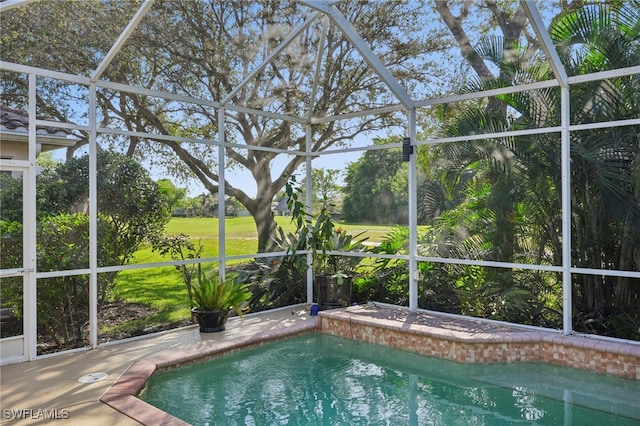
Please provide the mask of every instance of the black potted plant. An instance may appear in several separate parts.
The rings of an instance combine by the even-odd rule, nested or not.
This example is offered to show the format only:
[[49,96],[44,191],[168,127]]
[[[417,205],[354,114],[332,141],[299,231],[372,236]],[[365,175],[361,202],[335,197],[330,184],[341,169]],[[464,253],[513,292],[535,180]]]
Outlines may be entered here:
[[357,239],[362,233],[352,236],[340,227],[336,228],[324,205],[316,218],[315,224],[309,229],[308,248],[312,255],[312,263],[314,274],[314,295],[320,310],[330,309],[349,306],[351,302],[352,281],[356,268],[363,258],[351,256],[330,254],[327,252],[341,252],[358,251],[362,249],[365,238],[359,240]]
[[182,261],[175,267],[181,274],[186,285],[192,316],[199,323],[201,332],[215,332],[224,330],[227,319],[232,309],[242,318],[242,305],[250,299],[249,284],[244,284],[245,278],[238,273],[229,273],[224,280],[218,278],[218,273],[212,274],[210,278],[203,273],[201,262],[193,262],[200,258],[204,248],[199,241],[196,246],[191,240],[187,234],[157,236],[152,242],[152,250],[163,256],[169,255],[173,261]]
[[220,278],[216,275],[215,278],[206,276],[199,270],[197,282],[192,283],[192,291],[194,307],[190,310],[197,320],[200,327],[200,332],[206,333],[223,331],[230,312],[233,310],[242,318],[243,313],[242,308],[244,303],[250,299],[251,293],[249,290],[249,284],[243,282],[238,273],[228,273],[224,279]]
[[[362,251],[364,242],[367,238],[359,238],[364,232],[352,236],[340,227],[336,227],[328,210],[329,203],[325,199],[318,215],[313,215],[306,211],[303,203],[299,201],[298,197],[301,191],[295,184],[295,180],[292,176],[285,187],[286,194],[289,199],[288,205],[296,231],[287,235],[279,227],[276,242],[281,246],[286,246],[289,254],[295,256],[297,251],[307,250],[311,253],[314,276],[314,297],[320,310],[349,306],[351,302],[351,291],[353,275],[357,266],[361,261],[361,257],[336,254],[330,252],[345,252]],[[306,261],[297,262],[300,269],[305,270],[308,266]]]

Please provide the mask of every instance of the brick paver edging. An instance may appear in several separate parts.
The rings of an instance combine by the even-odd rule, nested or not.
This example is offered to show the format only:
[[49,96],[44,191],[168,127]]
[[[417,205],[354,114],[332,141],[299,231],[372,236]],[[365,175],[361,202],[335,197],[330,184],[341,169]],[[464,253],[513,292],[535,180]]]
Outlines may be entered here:
[[492,323],[469,318],[462,319],[421,312],[417,313],[402,309],[381,308],[361,306],[342,310],[321,313],[321,328],[324,333],[392,347],[425,355],[466,363],[544,362],[558,365],[578,368],[640,381],[640,345],[630,343],[606,341],[584,336],[566,336],[558,332],[544,331]]

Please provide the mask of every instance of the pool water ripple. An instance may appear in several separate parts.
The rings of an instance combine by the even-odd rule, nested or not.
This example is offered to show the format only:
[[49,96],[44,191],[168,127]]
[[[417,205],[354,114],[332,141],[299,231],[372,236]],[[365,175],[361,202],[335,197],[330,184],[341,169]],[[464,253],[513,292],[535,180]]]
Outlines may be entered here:
[[567,368],[538,364],[466,365],[317,333],[312,333],[287,340],[263,345],[152,376],[140,397],[149,403],[187,422],[196,425],[337,424],[365,425],[428,424],[439,425],[592,424],[640,425],[640,382]]

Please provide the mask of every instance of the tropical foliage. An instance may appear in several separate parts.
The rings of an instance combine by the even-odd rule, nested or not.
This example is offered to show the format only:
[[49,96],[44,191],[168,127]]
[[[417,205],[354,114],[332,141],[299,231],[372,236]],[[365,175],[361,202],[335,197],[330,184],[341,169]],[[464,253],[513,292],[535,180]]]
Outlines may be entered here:
[[[296,255],[298,251],[308,250],[311,254],[313,270],[315,274],[344,276],[352,274],[362,258],[358,257],[336,255],[328,252],[334,251],[339,252],[363,251],[363,243],[367,238],[360,238],[363,232],[353,236],[343,229],[336,226],[330,213],[326,198],[319,212],[314,215],[308,212],[304,204],[299,198],[302,192],[300,187],[296,186],[294,175],[286,182],[285,193],[288,200],[288,206],[291,213],[291,220],[295,227],[295,232],[286,234],[282,227],[278,228],[275,238],[276,243],[290,255]],[[306,262],[302,261],[300,265],[301,270],[307,270]]]
[[[270,210],[272,200],[284,186],[286,180],[304,161],[304,157],[279,155],[276,149],[304,151],[308,139],[298,124],[265,115],[258,118],[246,111],[245,107],[291,117],[331,116],[384,105],[393,99],[344,32],[319,20],[302,27],[314,11],[295,1],[252,2],[213,2],[183,0],[156,2],[101,76],[104,80],[171,92],[196,98],[241,107],[224,111],[230,145],[225,148],[227,167],[239,169],[255,182],[255,197],[229,179],[224,186],[225,193],[240,202],[255,219],[258,236],[258,252],[268,251],[276,225]],[[99,66],[111,45],[136,11],[137,3],[124,1],[103,2],[99,1],[68,2],[42,1],[3,12],[0,55],[16,62],[79,75],[91,75]],[[217,171],[218,157],[208,144],[186,144],[175,142],[174,137],[214,140],[217,134],[218,114],[215,109],[194,104],[170,101],[129,91],[99,90],[96,96],[103,126],[160,136],[144,138],[136,136],[98,138],[101,148],[113,147],[139,160],[149,161],[178,177],[196,178],[209,194],[218,194],[220,180]],[[438,27],[424,38],[420,12],[429,2],[394,1],[335,3],[346,18],[354,23],[363,39],[375,47],[375,40],[383,36],[392,48],[380,52],[381,61],[395,69],[395,77],[411,84],[431,76],[427,65],[434,62],[429,55],[442,47]],[[360,133],[386,128],[398,119],[387,114],[376,118],[353,119],[346,125],[329,124],[311,126],[314,153],[345,145]],[[73,101],[84,88],[69,87],[54,80],[45,79],[38,83],[43,112],[62,121],[77,122],[83,120],[73,114]],[[23,108],[27,102],[27,81],[19,74],[5,73],[1,83],[8,103]],[[299,36],[277,55],[271,57],[291,31],[302,28]],[[89,135],[78,132],[84,145]],[[327,65],[316,68],[318,57]],[[268,58],[267,67],[259,67]]]
[[[150,178],[147,171],[129,157],[106,152],[98,153],[97,191],[99,212],[97,222],[98,243],[97,259],[100,267],[126,264],[142,244],[162,229],[169,219],[169,212],[156,184]],[[89,215],[85,212],[89,191],[89,171],[88,156],[70,160],[40,174],[37,179],[37,269],[42,272],[75,270],[89,267],[90,240],[89,235]],[[87,275],[65,275],[38,279],[38,331],[49,337],[59,349],[84,345],[89,312],[89,279]],[[2,247],[1,268],[11,268],[22,264],[22,179],[3,177],[0,201],[3,207],[0,213],[0,229],[2,233]],[[16,315],[22,316],[22,281],[2,280],[2,305],[12,307]],[[115,284],[115,271],[98,274],[98,310],[110,296]]]
[[218,311],[232,309],[236,312],[238,316],[242,317],[243,313],[243,303],[247,301],[251,298],[251,293],[249,290],[249,284],[243,282],[240,274],[234,273],[227,274],[225,278],[221,278],[216,274],[210,275],[204,274],[199,270],[198,280],[192,286],[195,308],[206,311]]
[[[560,136],[552,132],[541,135],[493,138],[444,145],[421,151],[437,168],[423,184],[422,219],[431,220],[440,242],[435,252],[442,256],[510,262],[559,265],[562,261]],[[640,246],[640,128],[636,125],[571,131],[571,151],[572,265],[591,270],[638,270]],[[584,5],[570,10],[553,21],[549,31],[569,76],[639,65],[640,61],[640,10],[635,2]],[[578,330],[640,339],[640,286],[637,279],[588,272],[573,274],[574,327]],[[561,104],[559,88],[548,88],[498,96],[490,101],[457,106],[455,113],[443,129],[444,134],[453,136],[559,126]],[[640,116],[640,104],[636,95],[640,89],[638,74],[571,86],[571,124],[606,123]],[[530,273],[530,280],[520,283],[518,293],[514,294],[516,282],[509,278],[514,272],[505,268],[502,272],[488,268],[478,276],[466,270],[457,282],[463,310],[467,301],[481,304],[483,309],[473,308],[478,316],[488,316],[487,294],[499,295],[505,300],[513,300],[516,295],[535,304],[531,309],[540,310],[535,301],[547,301],[549,309],[558,310],[558,301],[545,298],[546,293],[558,290],[560,277],[552,280]],[[489,38],[478,44],[477,54],[500,70],[498,76],[490,79],[470,81],[467,91],[485,90],[520,83],[554,79],[552,71],[540,57],[500,38]]]
[[[344,201],[342,213],[345,220],[351,222],[387,224],[391,225],[408,223],[408,195],[406,190],[408,183],[408,168],[402,161],[401,148],[388,148],[377,150],[371,150],[364,153],[359,160],[349,165],[345,178]],[[374,145],[381,145],[401,142],[401,138],[396,137],[374,139]]]
[[[297,217],[297,233],[278,231],[270,209],[273,196],[286,186],[286,178],[304,162],[304,156],[278,155],[276,151],[318,152],[343,145],[366,131],[379,131],[396,123],[394,114],[350,120],[342,127],[332,121],[314,123],[310,140],[298,124],[284,122],[277,115],[328,117],[388,104],[389,94],[343,33],[319,21],[301,29],[301,37],[270,60],[268,67],[258,67],[282,42],[288,31],[310,17],[297,2],[157,2],[101,77],[110,82],[131,84],[206,100],[207,107],[102,87],[96,92],[101,125],[115,131],[99,133],[98,148],[112,147],[179,176],[196,176],[208,192],[198,201],[201,212],[212,212],[212,197],[219,191],[218,152],[205,143],[176,142],[182,138],[210,141],[216,138],[220,116],[210,103],[223,100],[240,108],[223,110],[227,125],[226,166],[243,168],[256,181],[256,196],[250,196],[231,181],[224,185],[226,194],[241,202],[256,220],[259,251],[271,250],[273,242],[296,249],[281,259],[261,257],[254,262],[261,280],[252,296],[257,306],[272,307],[305,300],[306,257],[294,251],[311,250],[315,269],[337,272],[353,267],[337,265],[360,258],[338,257],[325,253],[359,248],[357,239],[336,228],[328,206],[313,217],[305,214],[293,196]],[[474,136],[467,141],[420,147],[419,223],[429,225],[419,236],[418,255],[549,266],[563,265],[563,241],[571,240],[573,326],[581,331],[640,339],[640,279],[608,274],[609,270],[640,271],[640,126],[626,121],[640,117],[640,75],[636,74],[570,84],[570,151],[571,235],[562,235],[562,177],[560,125],[562,92],[555,86],[441,106],[432,121],[442,120],[439,136]],[[135,10],[135,2],[39,2],[3,12],[1,55],[16,62],[81,75],[92,74]],[[552,327],[561,325],[561,274],[556,272],[419,261],[419,307]],[[529,30],[523,2],[435,2],[434,6],[468,62],[461,92],[473,92],[552,80],[556,78]],[[568,75],[572,76],[640,65],[640,2],[572,2],[548,29]],[[142,243],[164,226],[167,209],[155,186],[140,168],[111,154],[98,155],[98,265],[111,266],[127,263]],[[38,271],[55,271],[89,267],[87,200],[88,192],[88,157],[70,158],[89,139],[85,130],[74,130],[81,142],[68,153],[70,160],[57,171],[47,170],[38,179]],[[392,48],[372,48],[406,86],[432,80],[427,62],[419,62],[442,47],[438,33],[425,38],[421,15],[402,1],[371,2],[337,2],[367,43],[383,38]],[[348,170],[344,211],[350,221],[405,222],[407,173],[395,149],[371,149]],[[63,276],[38,279],[38,295],[49,302],[38,305],[39,328],[62,346],[81,345],[88,311],[88,276]],[[406,260],[378,259],[357,282],[359,299],[407,304],[409,272]],[[87,99],[87,87],[38,77],[38,110],[58,119],[86,125],[85,111],[75,108]],[[2,186],[2,268],[19,268],[22,260],[6,253],[21,253],[21,185],[10,179]],[[189,290],[195,269],[190,266],[200,250],[181,235],[158,250],[176,260]],[[19,107],[28,105],[28,81],[21,72],[2,72],[3,101]],[[463,27],[480,8],[492,16],[504,37],[483,37],[475,46]],[[407,254],[408,230],[396,227],[375,251],[381,254]],[[21,307],[22,284],[3,280],[2,303]],[[551,129],[543,134],[478,139],[478,135],[540,128]],[[114,272],[99,274],[99,299],[104,301],[112,288]],[[212,280],[197,289],[201,298],[212,298],[219,283]],[[308,77],[318,55],[325,62],[316,84]],[[165,186],[164,199],[180,200],[175,188]],[[335,187],[315,188],[326,196]],[[264,109],[268,114],[258,117],[249,111]],[[329,184],[333,175],[319,177]]]

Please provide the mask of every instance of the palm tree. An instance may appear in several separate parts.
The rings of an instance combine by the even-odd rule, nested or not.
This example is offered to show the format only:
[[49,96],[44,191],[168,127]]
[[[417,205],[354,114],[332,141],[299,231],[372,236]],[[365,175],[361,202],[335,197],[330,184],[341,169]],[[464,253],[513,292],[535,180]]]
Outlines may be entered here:
[[[444,179],[431,179],[424,187],[424,211],[438,212],[437,203],[455,202],[455,207],[446,210],[435,219],[436,229],[450,237],[447,251],[463,257],[527,263],[561,263],[561,208],[560,143],[558,135],[535,135],[450,144],[439,148],[438,155],[453,167],[442,168],[441,176],[456,177],[443,186]],[[574,265],[587,268],[638,270],[640,266],[640,125],[574,132],[571,136],[572,249]],[[640,61],[640,2],[584,5],[561,14],[551,23],[550,32],[569,76],[637,65]],[[637,279],[574,274],[574,328],[581,330],[637,338],[640,315],[640,286]],[[559,123],[559,90],[550,88],[497,96],[497,102],[468,104],[443,130],[448,136],[554,126]],[[636,75],[571,86],[572,124],[618,120],[640,116],[640,77]],[[478,54],[498,67],[500,76],[492,80],[471,82],[467,90],[474,91],[554,78],[541,57],[514,45],[503,47],[500,37],[483,40],[477,48]],[[541,280],[533,290],[554,284]]]
[[[640,271],[640,126],[627,126],[572,133],[572,214],[573,264],[580,267]],[[586,5],[559,17],[551,24],[550,33],[556,44],[569,76],[640,65],[640,1],[606,4]],[[620,334],[637,338],[640,333],[640,280],[622,277],[610,277],[595,275],[574,275],[573,290],[577,316],[575,326],[580,329],[608,333],[613,329],[624,329]],[[636,75],[609,79],[571,87],[572,124],[578,124],[639,118],[640,114],[640,76]],[[619,325],[622,317],[627,324]]]

